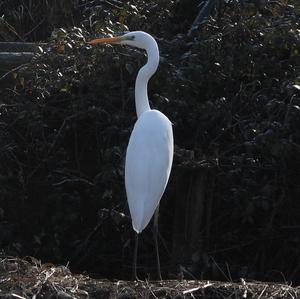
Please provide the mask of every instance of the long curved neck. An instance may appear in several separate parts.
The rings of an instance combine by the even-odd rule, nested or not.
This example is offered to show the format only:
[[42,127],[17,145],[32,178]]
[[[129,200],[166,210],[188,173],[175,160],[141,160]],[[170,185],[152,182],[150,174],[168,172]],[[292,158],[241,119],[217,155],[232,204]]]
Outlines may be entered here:
[[145,47],[147,53],[148,59],[146,64],[142,67],[138,73],[136,80],[135,87],[135,98],[136,112],[138,117],[144,112],[151,109],[149,104],[147,88],[148,81],[157,69],[159,62],[159,52],[157,44],[155,40],[151,38]]

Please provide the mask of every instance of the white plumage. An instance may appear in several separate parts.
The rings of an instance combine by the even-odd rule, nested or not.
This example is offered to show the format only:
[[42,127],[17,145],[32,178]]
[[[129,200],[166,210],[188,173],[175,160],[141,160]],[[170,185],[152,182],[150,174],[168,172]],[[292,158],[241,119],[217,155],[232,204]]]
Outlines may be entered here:
[[165,115],[156,110],[149,110],[141,114],[136,123],[130,138],[127,150],[125,168],[125,183],[128,202],[132,219],[132,224],[135,231],[139,233],[147,226],[155,211],[163,194],[168,181],[171,169],[173,154],[173,136],[171,123]]

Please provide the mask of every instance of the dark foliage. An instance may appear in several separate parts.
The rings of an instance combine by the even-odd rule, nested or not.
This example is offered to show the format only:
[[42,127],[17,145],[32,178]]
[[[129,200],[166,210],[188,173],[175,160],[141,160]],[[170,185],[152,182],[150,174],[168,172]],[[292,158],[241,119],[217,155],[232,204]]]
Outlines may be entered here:
[[[149,84],[149,93],[152,106],[164,112],[174,123],[176,149],[174,165],[169,185],[161,205],[160,227],[162,260],[164,275],[171,277],[181,276],[214,279],[235,279],[241,277],[257,279],[300,281],[299,258],[300,168],[300,114],[299,23],[300,9],[297,1],[243,2],[220,3],[206,22],[194,30],[191,37],[186,35],[197,14],[197,1],[134,1],[125,3],[118,1],[47,1],[41,6],[29,1],[5,1],[1,4],[4,12],[3,20],[24,40],[41,40],[51,35],[49,46],[24,70],[15,75],[15,86],[1,90],[0,167],[0,243],[5,252],[16,255],[33,255],[46,261],[67,262],[76,270],[86,270],[99,276],[123,278],[130,277],[133,234],[127,209],[123,180],[123,168],[126,145],[136,117],[133,97],[135,74],[145,60],[145,54],[139,50],[107,45],[96,49],[87,46],[85,41],[98,34],[108,34],[128,30],[144,30],[156,36],[161,50],[160,68]],[[155,272],[154,253],[150,227],[143,234],[140,254],[141,272],[150,273]],[[47,26],[38,25],[40,19],[35,15],[46,15]],[[17,35],[5,32],[0,37],[15,39]],[[33,73],[31,79],[24,79],[22,73]],[[60,25],[66,29],[52,30]]]

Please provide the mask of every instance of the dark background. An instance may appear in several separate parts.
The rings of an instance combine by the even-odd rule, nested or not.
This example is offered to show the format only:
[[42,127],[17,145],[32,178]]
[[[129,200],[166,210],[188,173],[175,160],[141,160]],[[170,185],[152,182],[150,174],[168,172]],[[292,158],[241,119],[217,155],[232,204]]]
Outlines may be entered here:
[[[299,57],[300,45],[299,24],[300,10],[298,2],[290,0],[267,1],[217,2],[207,20],[190,32],[194,19],[206,2],[185,0],[173,1],[52,1],[9,0],[0,2],[0,41],[48,42],[32,62],[0,81],[0,244],[3,255],[23,256],[31,255],[45,262],[68,264],[74,272],[85,271],[97,277],[130,279],[134,238],[124,190],[124,157],[129,136],[136,119],[134,104],[134,83],[137,71],[146,60],[145,53],[137,49],[115,46],[89,47],[85,41],[95,37],[128,30],[144,30],[156,37],[161,51],[160,67],[149,83],[151,106],[164,112],[174,124],[175,154],[171,177],[160,207],[160,248],[163,277],[226,280],[243,278],[261,280],[300,282],[300,144],[300,79]],[[155,255],[151,223],[141,236],[138,273],[142,277],[155,278]]]

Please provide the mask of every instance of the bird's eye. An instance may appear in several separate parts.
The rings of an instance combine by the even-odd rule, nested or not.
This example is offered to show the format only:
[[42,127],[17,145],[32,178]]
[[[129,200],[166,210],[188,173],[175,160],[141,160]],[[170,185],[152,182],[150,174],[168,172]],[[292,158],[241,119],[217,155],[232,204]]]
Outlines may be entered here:
[[134,40],[135,38],[135,36],[133,34],[131,37],[130,35],[130,40]]

